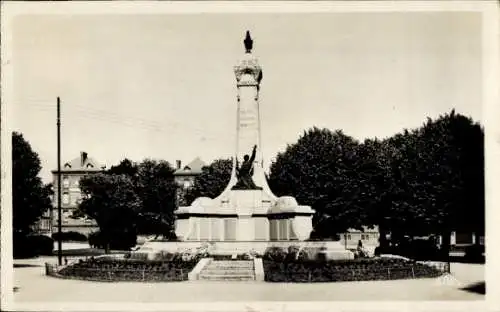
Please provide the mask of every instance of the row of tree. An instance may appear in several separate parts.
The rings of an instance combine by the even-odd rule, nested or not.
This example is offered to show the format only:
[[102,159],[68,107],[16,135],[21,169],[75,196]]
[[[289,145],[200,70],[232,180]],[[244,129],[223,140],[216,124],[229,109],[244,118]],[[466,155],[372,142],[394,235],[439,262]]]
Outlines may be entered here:
[[474,232],[478,235],[484,233],[485,204],[484,199],[484,132],[480,125],[468,118],[453,111],[434,120],[429,119],[418,129],[404,131],[384,140],[368,139],[361,143],[339,131],[333,132],[327,129],[314,128],[304,133],[297,143],[287,147],[271,166],[269,181],[271,189],[278,195],[293,195],[301,203],[312,206],[316,213],[314,220],[314,235],[318,237],[330,237],[349,228],[359,228],[363,225],[379,225],[382,239],[388,231],[396,238],[406,235],[413,236],[433,234],[442,234],[447,246],[451,230]]
[[[419,128],[402,132],[383,140],[371,139],[360,142],[340,131],[314,128],[305,131],[295,144],[289,145],[272,163],[268,180],[271,188],[277,196],[292,195],[302,204],[309,205],[315,210],[313,236],[317,238],[331,238],[349,228],[378,225],[383,239],[388,231],[396,238],[405,235],[443,234],[447,239],[451,230],[467,231],[484,234],[484,132],[480,125],[469,118],[452,112],[433,120],[429,119]],[[87,176],[80,182],[83,198],[79,212],[96,220],[100,228],[100,235],[109,242],[137,233],[155,234],[173,238],[174,212],[178,204],[178,189],[173,176],[174,168],[167,162],[146,159],[138,164],[126,159],[106,172]],[[13,134],[14,179],[13,191],[14,201],[14,228],[26,231],[50,205],[51,185],[44,186],[38,176],[40,169],[40,160],[20,134]],[[203,169],[191,188],[181,198],[180,203],[187,205],[200,196],[214,197],[220,194],[229,181],[232,167],[231,159],[219,159]]]

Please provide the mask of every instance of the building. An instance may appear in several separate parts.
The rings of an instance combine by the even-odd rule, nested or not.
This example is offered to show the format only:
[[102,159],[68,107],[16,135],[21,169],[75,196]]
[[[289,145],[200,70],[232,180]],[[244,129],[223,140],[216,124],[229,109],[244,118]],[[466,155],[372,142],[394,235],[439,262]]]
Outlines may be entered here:
[[374,248],[379,245],[379,240],[380,234],[377,226],[370,228],[363,225],[363,230],[349,229],[344,233],[340,235],[340,239],[341,243],[349,249],[356,249],[360,240],[364,246]]
[[[61,165],[61,192],[62,232],[76,231],[85,235],[98,229],[96,222],[85,217],[79,218],[72,217],[81,200],[81,191],[79,185],[80,179],[84,176],[101,172],[106,168],[94,159],[88,156],[87,152],[81,152],[79,157]],[[57,209],[58,191],[58,170],[52,170],[54,190],[53,203],[53,210],[49,214],[49,220],[52,219],[52,233],[58,231],[58,213]]]
[[202,161],[198,156],[184,167],[181,166],[181,161],[179,160],[176,161],[176,170],[174,173],[174,181],[180,186],[177,190],[177,205],[186,205],[187,203],[185,198],[186,190],[192,186],[196,177],[197,176],[202,173],[202,170],[206,163]]
[[[466,246],[476,244],[476,237],[475,233],[465,232],[459,232],[453,231],[451,234],[450,241],[450,245],[453,246]],[[479,237],[479,242],[477,242],[481,245],[484,245],[484,236],[482,235],[480,236]],[[442,241],[440,236],[440,242]]]
[[202,161],[199,157],[197,157],[185,166],[181,168],[181,161],[179,160],[176,161],[176,170],[174,173],[174,178],[176,183],[184,189],[186,189],[193,185],[195,177],[202,173],[202,169],[206,166],[206,163]]

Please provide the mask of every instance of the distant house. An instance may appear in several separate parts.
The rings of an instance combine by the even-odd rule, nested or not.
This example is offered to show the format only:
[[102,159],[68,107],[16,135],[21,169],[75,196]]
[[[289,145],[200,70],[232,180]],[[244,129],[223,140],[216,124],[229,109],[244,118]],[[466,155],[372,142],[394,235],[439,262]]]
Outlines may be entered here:
[[[476,237],[475,233],[465,232],[467,233],[453,231],[451,234],[450,241],[450,245],[455,246],[465,246],[469,245],[476,244]],[[479,244],[484,245],[484,236],[479,236]],[[440,242],[442,241],[440,238]]]
[[176,170],[174,173],[174,178],[176,183],[184,189],[186,189],[193,185],[195,177],[202,173],[202,168],[206,166],[206,163],[202,161],[199,157],[197,157],[189,163],[183,167],[181,165],[181,161],[179,160],[176,161]]
[[341,243],[349,249],[355,249],[360,241],[360,239],[364,247],[375,247],[379,245],[379,239],[380,235],[379,231],[378,226],[374,226],[373,228],[369,228],[363,225],[363,230],[349,229],[344,233],[340,235],[340,239]]
[[196,177],[197,176],[202,173],[202,170],[206,163],[202,161],[199,157],[197,157],[185,166],[181,167],[181,161],[179,160],[176,161],[176,170],[174,173],[174,179],[176,183],[180,186],[177,190],[177,203],[180,207],[188,204],[185,197],[186,193],[186,190],[192,186]]
[[[105,167],[100,164],[94,159],[88,156],[87,152],[81,152],[80,156],[68,162],[61,164],[61,190],[62,232],[75,231],[85,234],[97,230],[96,221],[85,218],[76,219],[71,217],[81,201],[81,191],[79,186],[79,182],[82,177],[91,174],[99,173],[104,171]],[[52,233],[58,231],[58,213],[57,209],[58,191],[58,170],[51,170],[53,178],[54,193],[52,203],[53,209],[45,214],[39,223],[38,232]]]

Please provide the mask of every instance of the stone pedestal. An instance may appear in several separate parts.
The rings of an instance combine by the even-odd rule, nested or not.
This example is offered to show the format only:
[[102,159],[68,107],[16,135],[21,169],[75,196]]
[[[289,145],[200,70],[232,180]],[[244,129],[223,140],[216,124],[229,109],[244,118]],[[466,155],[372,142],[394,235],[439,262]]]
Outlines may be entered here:
[[177,237],[182,240],[199,241],[281,241],[306,240],[312,230],[312,224],[311,220],[313,211],[307,206],[299,206],[293,198],[289,197],[275,198],[272,194],[268,194],[263,190],[229,190],[217,199],[204,199],[195,201],[191,207],[182,207],[177,211],[176,230]]

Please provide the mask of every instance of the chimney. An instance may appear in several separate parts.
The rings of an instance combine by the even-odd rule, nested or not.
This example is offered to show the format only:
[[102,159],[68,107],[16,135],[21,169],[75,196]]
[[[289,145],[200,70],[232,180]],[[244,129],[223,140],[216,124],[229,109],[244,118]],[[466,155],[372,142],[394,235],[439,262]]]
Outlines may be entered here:
[[87,153],[85,152],[81,152],[81,167],[83,167],[85,163],[85,162],[87,159]]
[[180,169],[181,167],[181,160],[176,160],[176,169]]

